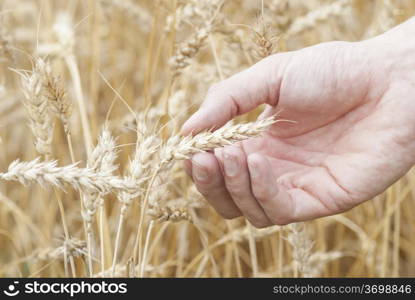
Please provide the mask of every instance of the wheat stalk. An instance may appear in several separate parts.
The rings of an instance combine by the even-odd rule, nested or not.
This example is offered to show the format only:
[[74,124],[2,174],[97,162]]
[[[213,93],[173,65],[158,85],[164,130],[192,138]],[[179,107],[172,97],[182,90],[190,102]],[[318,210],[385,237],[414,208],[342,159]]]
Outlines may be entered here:
[[[159,147],[158,137],[151,135],[142,139],[142,142],[137,141],[133,160],[129,163],[129,171],[128,178],[130,182],[135,182],[141,189],[150,178],[152,159]],[[117,263],[118,254],[123,224],[127,211],[131,204],[131,201],[138,195],[135,193],[123,192],[118,195],[118,200],[122,203],[120,213],[117,232],[116,236],[112,267],[113,275],[115,275],[115,267]]]
[[[111,174],[117,169],[117,165],[114,163],[117,157],[116,148],[116,141],[112,136],[106,125],[105,125],[98,140],[97,146],[94,149],[88,159],[87,166],[97,172],[105,172]],[[96,214],[97,210],[103,206],[103,195],[99,192],[94,191],[90,191],[81,196],[84,204],[83,209],[82,216],[86,226],[86,232],[88,239],[88,251],[89,255],[88,257],[90,276],[92,276],[92,244],[93,232],[92,230],[93,220]]]

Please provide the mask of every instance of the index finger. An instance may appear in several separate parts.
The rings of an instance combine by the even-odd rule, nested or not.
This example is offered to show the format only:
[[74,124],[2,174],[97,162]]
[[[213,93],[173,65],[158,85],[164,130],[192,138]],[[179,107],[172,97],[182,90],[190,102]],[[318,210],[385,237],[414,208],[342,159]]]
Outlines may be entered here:
[[195,134],[203,130],[217,129],[236,116],[252,110],[261,104],[266,103],[275,106],[279,99],[279,93],[284,66],[289,53],[284,53],[271,56],[261,61],[249,68],[219,83],[214,85],[210,88],[204,101],[199,110],[190,117],[185,123],[182,128],[182,134],[187,135],[191,133]]

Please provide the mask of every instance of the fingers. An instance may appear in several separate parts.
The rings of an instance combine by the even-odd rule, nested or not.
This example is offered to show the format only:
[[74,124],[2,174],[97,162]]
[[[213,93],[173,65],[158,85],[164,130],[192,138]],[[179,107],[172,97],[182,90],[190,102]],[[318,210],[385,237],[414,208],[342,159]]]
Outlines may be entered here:
[[288,172],[280,176],[277,181],[267,157],[258,153],[252,153],[247,158],[242,148],[235,146],[229,146],[220,150],[215,150],[215,155],[208,153],[201,153],[194,156],[191,165],[191,169],[186,172],[191,173],[198,189],[221,215],[226,218],[234,218],[243,215],[256,227],[261,228],[275,224],[284,225],[295,222],[304,221],[335,214],[346,210],[356,205],[356,201],[351,194],[342,188],[330,172],[327,167],[309,167],[301,170]]
[[183,167],[187,175],[192,178],[193,177],[192,172],[192,164],[190,159],[188,159],[183,162]]
[[272,225],[272,224],[257,201],[252,193],[248,168],[244,151],[240,147],[234,146],[228,146],[223,151],[223,163],[225,178],[225,184],[228,191],[234,202],[247,219],[249,220],[251,224],[258,228],[261,228]]
[[207,201],[225,218],[230,219],[241,216],[241,212],[232,200],[225,186],[224,180],[217,160],[213,154],[204,152],[206,153],[199,153],[193,156],[192,161],[192,168],[191,170],[195,184],[200,193],[204,195]]
[[279,178],[279,183],[274,176],[267,158],[259,154],[255,153],[248,156],[248,166],[251,178],[251,185],[253,194],[270,220],[273,224],[284,225],[289,223],[309,220],[338,213],[348,208],[342,207],[338,207],[338,203],[344,202],[348,195],[342,190],[338,188],[324,168],[312,167],[304,171],[289,173]]
[[278,189],[276,180],[273,174],[268,161],[266,157],[257,153],[254,153],[249,155],[247,160],[251,181],[252,192],[259,204],[263,209],[269,219],[273,224],[284,225],[295,221],[295,211],[294,203],[285,189]]
[[186,135],[192,133],[196,133],[202,130],[220,127],[237,115],[245,113],[264,103],[274,105],[278,102],[279,90],[281,83],[284,66],[288,60],[289,53],[284,53],[271,56],[261,61],[249,68],[211,87],[203,103],[200,108],[182,127],[182,133]]

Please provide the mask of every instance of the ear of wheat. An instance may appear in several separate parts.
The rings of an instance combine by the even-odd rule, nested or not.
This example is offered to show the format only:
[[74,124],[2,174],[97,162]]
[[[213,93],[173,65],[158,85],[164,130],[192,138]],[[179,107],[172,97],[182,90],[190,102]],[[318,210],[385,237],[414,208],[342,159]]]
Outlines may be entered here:
[[63,189],[66,183],[77,189],[82,190],[94,191],[104,195],[114,191],[118,191],[137,192],[137,188],[135,184],[113,175],[107,171],[95,171],[90,168],[80,168],[75,164],[59,167],[56,161],[41,162],[40,157],[31,161],[23,162],[16,160],[9,165],[8,172],[0,173],[0,179],[10,181],[18,181],[25,185],[35,182],[43,186],[47,184],[53,186]]
[[29,118],[29,124],[35,138],[35,145],[39,154],[49,157],[52,151],[51,147],[53,134],[53,123],[49,114],[49,107],[47,99],[43,95],[43,85],[41,71],[43,61],[39,60],[35,60],[35,66],[32,72],[19,73],[21,76],[23,91],[25,98],[24,102]]
[[279,121],[273,116],[268,118],[245,124],[229,125],[230,123],[213,132],[208,132],[210,131],[200,133],[194,136],[187,136],[181,139],[177,136],[174,136],[168,140],[165,150],[164,157],[163,155],[165,161],[171,161],[172,159],[176,159],[180,160],[189,158],[196,153],[232,144],[233,143],[242,141],[249,138],[257,137],[263,133],[267,128]]

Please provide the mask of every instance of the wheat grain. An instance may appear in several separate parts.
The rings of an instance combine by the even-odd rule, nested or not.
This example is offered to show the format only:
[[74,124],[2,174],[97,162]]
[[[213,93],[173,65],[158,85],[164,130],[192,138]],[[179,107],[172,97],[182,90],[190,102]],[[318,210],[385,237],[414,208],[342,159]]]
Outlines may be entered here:
[[257,20],[257,28],[252,28],[253,34],[253,41],[255,46],[254,49],[254,54],[258,59],[262,59],[270,55],[275,51],[276,47],[276,43],[278,40],[271,28],[270,24],[265,22],[263,16]]
[[0,179],[8,181],[17,181],[25,185],[35,182],[43,186],[47,184],[53,186],[63,189],[65,184],[70,184],[74,189],[99,192],[103,195],[110,193],[112,191],[123,191],[133,193],[138,192],[136,183],[113,175],[107,171],[95,171],[90,168],[80,168],[76,166],[79,164],[73,164],[61,167],[57,166],[57,161],[41,162],[40,157],[31,161],[23,162],[16,160],[9,165],[8,171],[4,173],[0,173]]
[[233,143],[242,141],[249,138],[257,137],[260,135],[272,125],[279,121],[273,116],[268,118],[249,123],[233,125],[226,125],[213,132],[203,132],[193,136],[188,136],[181,139],[177,136],[173,136],[168,140],[162,157],[164,162],[168,162],[174,159],[178,160],[187,159],[196,153],[232,144]]
[[153,219],[158,222],[164,222],[168,221],[177,222],[184,220],[192,222],[191,221],[192,219],[190,215],[186,209],[181,207],[167,206],[160,207],[158,206],[152,206],[147,210],[147,214]]
[[36,60],[34,70],[30,73],[20,73],[23,90],[23,92],[25,99],[24,103],[29,117],[29,125],[35,137],[35,145],[38,153],[47,157],[51,155],[52,150],[51,148],[53,132],[53,124],[49,114],[48,103],[44,96],[43,98],[42,91],[43,86],[42,81],[41,70],[43,62],[42,60]]
[[[88,159],[87,165],[93,172],[102,172],[112,174],[117,168],[115,161],[117,157],[116,148],[116,140],[114,139],[106,126],[104,126],[96,146]],[[84,208],[83,217],[86,224],[87,233],[92,233],[92,227],[93,217],[95,216],[97,209],[103,205],[103,197],[102,193],[95,191],[88,191],[84,197]]]
[[65,131],[68,135],[70,132],[69,126],[69,122],[72,112],[72,102],[67,99],[65,89],[63,85],[62,80],[59,76],[55,76],[52,72],[52,69],[49,62],[38,59],[37,64],[38,62],[39,70],[41,75],[43,87],[43,93],[46,98],[49,102],[49,106],[52,112],[58,116],[62,123]]
[[63,245],[56,248],[48,248],[40,250],[36,255],[35,259],[40,260],[49,260],[64,259],[64,256],[76,258],[88,255],[85,241],[74,238],[63,241]]
[[304,223],[294,223],[289,225],[290,232],[288,236],[288,242],[292,245],[293,249],[293,258],[299,271],[303,274],[301,275],[308,277],[312,270],[310,266],[310,261],[311,251],[313,247],[313,244],[308,235],[306,231]]

